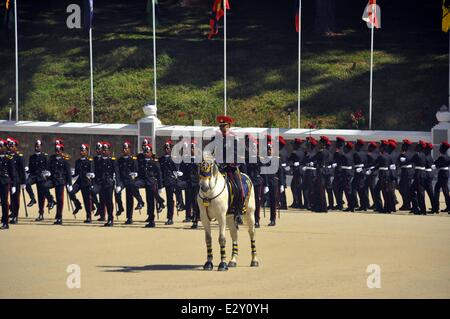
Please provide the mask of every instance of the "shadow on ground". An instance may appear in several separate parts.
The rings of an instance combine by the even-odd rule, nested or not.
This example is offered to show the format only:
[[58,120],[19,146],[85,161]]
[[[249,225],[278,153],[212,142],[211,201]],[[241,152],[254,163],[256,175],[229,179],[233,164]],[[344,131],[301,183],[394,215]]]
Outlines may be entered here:
[[201,270],[201,267],[198,265],[185,265],[181,264],[177,265],[171,264],[153,264],[155,265],[135,266],[97,266],[100,268],[105,268],[104,272],[124,272],[126,273],[131,272],[154,271],[166,271],[189,270]]

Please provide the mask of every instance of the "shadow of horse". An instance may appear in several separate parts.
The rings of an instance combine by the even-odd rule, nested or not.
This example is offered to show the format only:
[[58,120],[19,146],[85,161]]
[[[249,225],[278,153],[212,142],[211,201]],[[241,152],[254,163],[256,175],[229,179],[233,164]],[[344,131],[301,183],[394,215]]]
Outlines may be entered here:
[[147,271],[176,271],[185,270],[183,271],[189,270],[193,271],[194,270],[202,270],[202,267],[198,265],[168,264],[153,264],[155,265],[135,266],[97,266],[100,268],[105,268],[104,272],[120,272],[129,273]]

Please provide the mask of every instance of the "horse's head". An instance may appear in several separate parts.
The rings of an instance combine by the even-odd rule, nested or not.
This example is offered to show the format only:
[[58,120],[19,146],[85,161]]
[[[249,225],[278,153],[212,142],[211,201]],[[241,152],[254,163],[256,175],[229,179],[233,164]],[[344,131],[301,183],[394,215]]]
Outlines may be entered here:
[[208,156],[206,157],[204,156],[203,160],[199,168],[199,182],[200,188],[203,193],[207,193],[213,190],[216,185],[219,172],[217,165],[213,157]]

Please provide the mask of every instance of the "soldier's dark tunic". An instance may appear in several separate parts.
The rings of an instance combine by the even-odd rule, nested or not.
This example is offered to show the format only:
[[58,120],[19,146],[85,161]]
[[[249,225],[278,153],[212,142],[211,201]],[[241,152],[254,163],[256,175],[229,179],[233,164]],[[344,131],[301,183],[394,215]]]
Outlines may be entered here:
[[9,155],[12,157],[13,164],[15,168],[16,173],[12,185],[16,187],[16,193],[11,195],[11,207],[12,217],[15,223],[17,220],[20,207],[20,203],[21,185],[26,185],[26,177],[25,166],[23,156],[21,153],[14,153]]
[[114,217],[113,193],[115,185],[115,183],[120,184],[120,173],[119,175],[117,160],[111,157],[101,157],[98,161],[95,170],[95,183],[100,186],[99,199],[99,206],[105,208],[108,216],[108,223],[113,223]]
[[64,190],[67,185],[72,185],[72,180],[69,162],[64,156],[60,156],[55,154],[50,157],[48,165],[48,170],[51,174],[50,176],[44,184],[47,189],[55,188],[55,197],[57,205],[57,210],[55,218],[57,220],[62,220],[62,216],[64,201]]
[[76,192],[81,191],[83,201],[86,213],[86,220],[91,220],[92,205],[93,205],[91,198],[91,179],[87,178],[87,173],[94,173],[93,159],[84,157],[76,160],[75,163],[75,169],[73,177],[78,176],[76,180],[73,184],[72,190],[69,194],[70,198],[74,203],[76,207],[81,207],[81,203],[76,197]]
[[397,165],[400,169],[399,191],[402,198],[402,203],[401,210],[410,210],[411,208],[410,189],[412,181],[414,174],[414,169],[413,165],[412,160],[414,154],[411,150],[407,150],[409,151],[403,152],[399,155]]
[[355,207],[355,195],[353,192],[352,185],[354,177],[354,155],[352,151],[350,151],[345,153],[340,156],[340,162],[339,171],[340,179],[342,183],[343,190],[345,194],[347,200],[348,206],[347,211],[354,211]]
[[436,198],[435,200],[437,207],[436,207],[439,211],[439,199],[440,191],[442,190],[445,199],[446,207],[443,211],[449,212],[450,206],[450,198],[448,184],[449,175],[450,157],[446,154],[441,153],[434,163],[438,172],[437,181],[435,188],[435,194]]
[[[133,216],[134,197],[138,202],[142,203],[143,201],[142,197],[139,192],[139,189],[136,187],[135,182],[131,175],[133,172],[137,174],[138,170],[138,162],[137,157],[131,156],[123,156],[117,160],[120,178],[120,187],[125,189],[126,205],[126,214],[127,220],[132,220]],[[116,197],[120,209],[123,210],[122,196],[119,193]]]
[[341,171],[343,152],[342,148],[340,148],[336,147],[333,157],[332,162],[335,166],[334,173],[334,178],[332,184],[333,192],[335,196],[336,200],[336,207],[334,207],[338,210],[343,210],[343,198],[344,186],[344,182],[342,179],[343,175]]
[[[280,148],[279,155],[282,169],[284,170],[284,174],[285,176],[291,173],[291,168],[289,164],[289,154],[287,149],[284,145],[280,143],[279,146]],[[282,209],[286,210],[287,208],[286,192],[284,192],[280,194],[280,209]],[[287,186],[285,183],[284,185],[283,185],[286,190]]]
[[314,157],[309,160],[314,163],[312,167],[316,169],[316,173],[315,177],[313,181],[313,191],[311,195],[311,202],[312,200],[311,210],[317,212],[327,212],[326,187],[326,183],[324,171],[327,170],[328,162],[330,156],[328,150],[324,149],[319,149],[314,156]]
[[302,170],[304,173],[303,183],[303,187],[304,205],[307,210],[312,210],[312,197],[314,190],[314,181],[317,174],[317,170],[312,163],[314,158],[316,154],[316,150],[314,149],[306,153],[304,159],[302,164],[301,162]]
[[391,156],[386,152],[380,152],[374,164],[375,169],[378,170],[379,181],[377,184],[375,192],[381,191],[382,195],[383,193],[384,206],[380,203],[376,203],[376,207],[380,206],[379,212],[384,213],[392,213],[395,209],[395,202],[394,191],[391,187],[391,181],[392,177],[391,173],[390,166],[393,162]]
[[[96,211],[95,216],[100,216],[100,220],[105,220],[105,207],[104,205],[100,205],[99,196],[101,190],[101,186],[98,181],[100,180],[96,176],[93,181],[92,189],[92,193],[93,197],[92,200],[96,207]],[[102,157],[101,155],[97,155],[93,158],[94,172],[94,173],[98,171],[100,168],[100,162]]]
[[433,185],[433,180],[435,176],[435,173],[433,169],[434,163],[434,161],[431,154],[431,150],[427,150],[426,153],[426,160],[424,185],[424,189],[428,196],[430,200],[431,206],[431,213],[438,213],[439,211],[437,207],[438,206],[436,202],[435,201],[435,195]]
[[381,189],[377,189],[376,179],[378,175],[378,171],[375,168],[376,159],[378,158],[378,152],[374,151],[368,151],[367,156],[367,161],[366,180],[365,184],[366,192],[370,194],[373,202],[373,206],[368,207],[372,208],[376,211],[382,211],[381,193]]
[[[269,189],[268,195],[270,210],[270,218],[271,222],[276,222],[276,212],[278,200],[280,192],[280,186],[285,184],[285,178],[284,171],[278,161],[277,168],[275,172],[269,172],[265,174],[264,168],[268,169],[267,168],[271,166],[271,162],[275,159],[271,156],[261,159],[262,163],[261,172],[262,177],[263,175],[264,182],[264,186],[267,186]],[[276,160],[279,161],[279,158]]]
[[353,180],[352,188],[353,188],[354,197],[359,196],[360,207],[359,209],[364,211],[368,209],[369,205],[368,194],[368,189],[364,186],[366,186],[366,175],[367,155],[367,151],[363,150],[364,149],[360,149],[354,152],[354,158],[355,176]]
[[33,154],[29,157],[29,165],[28,176],[26,182],[26,188],[28,195],[29,193],[30,198],[35,199],[35,197],[32,189],[32,185],[36,184],[38,194],[38,198],[39,214],[44,214],[45,197],[49,203],[54,201],[52,196],[48,190],[44,185],[46,180],[44,176],[43,178],[42,172],[48,169],[47,165],[48,161],[48,154],[41,152]]
[[[12,157],[6,154],[0,154],[0,195],[2,211],[2,217],[1,221],[6,228],[8,224],[9,204],[9,199],[8,197],[11,185],[16,178],[16,172]],[[16,193],[18,190],[16,188]]]
[[163,182],[165,189],[166,193],[167,211],[167,219],[172,221],[174,213],[174,195],[176,190],[177,184],[178,175],[175,176],[179,170],[179,165],[174,163],[172,159],[170,154],[165,154],[159,158],[160,165],[162,173]]
[[264,181],[261,175],[261,162],[259,156],[252,155],[247,158],[246,168],[246,172],[252,181],[255,192],[255,222],[259,224],[260,218],[260,211],[263,192],[263,187]]
[[163,183],[161,169],[158,161],[153,158],[146,157],[143,155],[138,157],[138,178],[135,183],[136,187],[141,188],[145,188],[146,196],[147,211],[148,219],[149,223],[154,223],[155,217],[155,197],[158,196],[158,189],[163,188]]
[[426,163],[426,158],[425,154],[421,152],[416,152],[413,157],[412,160],[415,170],[413,181],[410,190],[410,196],[412,204],[412,212],[415,214],[426,214],[425,197],[424,190],[424,186]]
[[183,173],[182,180],[186,183],[185,196],[186,212],[186,216],[185,221],[191,221],[189,220],[198,221],[200,218],[200,213],[197,201],[197,197],[199,190],[199,184],[198,165],[195,161],[195,157],[189,157],[184,159],[180,165],[180,169]]
[[303,198],[302,194],[303,178],[304,173],[301,165],[304,161],[305,155],[305,151],[300,147],[293,151],[290,156],[288,161],[292,163],[293,176],[291,184],[291,189],[293,197],[293,201],[292,208],[303,208]]

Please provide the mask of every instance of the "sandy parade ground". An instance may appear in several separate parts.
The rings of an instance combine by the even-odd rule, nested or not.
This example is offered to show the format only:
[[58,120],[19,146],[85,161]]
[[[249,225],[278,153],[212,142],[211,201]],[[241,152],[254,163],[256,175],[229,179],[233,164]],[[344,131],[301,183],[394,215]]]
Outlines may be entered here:
[[[206,258],[203,229],[191,230],[190,224],[182,223],[184,212],[180,212],[171,226],[164,226],[166,212],[161,213],[155,229],[144,229],[146,213],[135,211],[135,224],[124,225],[124,213],[111,229],[102,227],[103,223],[95,221],[89,225],[83,224],[84,211],[80,212],[75,220],[65,204],[64,226],[52,226],[56,208],[41,222],[34,222],[37,215],[37,204],[30,209],[28,219],[22,207],[18,225],[12,225],[8,231],[0,231],[0,298],[7,298],[400,298],[450,298],[450,215],[443,213],[437,215],[417,216],[402,212],[391,215],[372,213],[346,213],[342,212],[314,213],[291,209],[282,212],[276,227],[268,227],[268,208],[257,232],[256,242],[260,268],[250,268],[250,241],[245,227],[240,227],[238,267],[227,272],[216,271],[219,260],[218,230],[214,227],[214,272],[201,270]],[[368,288],[368,265],[379,265],[381,288]],[[69,289],[67,283],[73,264],[79,266],[81,287]],[[231,253],[231,239],[227,231],[227,258]],[[292,202],[288,188],[288,203]]]

